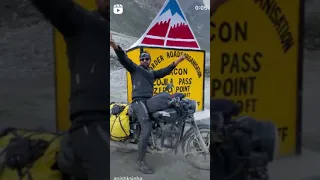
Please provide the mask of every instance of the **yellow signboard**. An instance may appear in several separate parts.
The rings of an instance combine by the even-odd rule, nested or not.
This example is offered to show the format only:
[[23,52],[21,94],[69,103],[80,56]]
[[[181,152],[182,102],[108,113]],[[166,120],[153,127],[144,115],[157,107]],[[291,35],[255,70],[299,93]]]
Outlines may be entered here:
[[301,110],[300,106],[301,100],[301,73],[302,63],[301,54],[302,46],[300,34],[300,7],[300,0],[283,0],[279,1],[261,0],[232,0],[220,8],[211,18],[211,76],[211,97],[232,99],[239,104],[242,110],[242,114],[246,114],[262,120],[271,120],[277,125],[279,134],[280,146],[280,155],[285,156],[300,153],[301,143]]
[[[57,130],[63,131],[68,129],[70,125],[69,114],[69,107],[70,85],[70,79],[68,65],[68,60],[66,54],[66,47],[65,42],[61,34],[55,29],[54,32],[54,45],[55,61],[56,95],[56,114]],[[95,10],[96,8],[95,0],[77,0],[75,1],[83,7],[89,10]]]
[[[169,65],[179,58],[183,53],[187,58],[173,70],[170,75],[160,79],[157,79],[154,83],[154,94],[156,94],[164,91],[166,84],[171,83],[175,86],[170,90],[170,93],[180,92],[185,94],[187,98],[192,99],[197,101],[198,105],[198,111],[204,110],[204,80],[205,76],[204,72],[205,62],[205,51],[199,50],[191,50],[173,49],[154,47],[135,47],[127,52],[128,57],[137,64],[139,64],[139,56],[141,51],[147,51],[151,56],[151,61],[150,68],[154,70],[158,70],[165,67]],[[130,103],[132,100],[132,90],[131,77],[129,73],[127,73],[128,100]]]

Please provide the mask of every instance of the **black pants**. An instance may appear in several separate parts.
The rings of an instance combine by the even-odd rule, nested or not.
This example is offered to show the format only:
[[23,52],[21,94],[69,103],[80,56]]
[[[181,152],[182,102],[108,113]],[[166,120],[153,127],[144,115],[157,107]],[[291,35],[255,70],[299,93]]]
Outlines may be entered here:
[[139,161],[144,160],[145,154],[146,156],[147,148],[150,136],[152,129],[152,120],[150,119],[148,111],[144,101],[136,101],[131,104],[134,116],[138,119],[141,129],[140,138],[139,136],[138,155],[138,159]]
[[[105,121],[95,122],[83,124],[73,122],[72,127],[68,135],[69,147],[73,152],[73,157],[68,159],[72,159],[74,165],[69,166],[69,169],[74,177],[84,177],[89,180],[106,180],[110,179],[110,168],[109,170],[110,160],[109,131],[109,122],[106,116]],[[68,171],[67,167],[64,171]]]

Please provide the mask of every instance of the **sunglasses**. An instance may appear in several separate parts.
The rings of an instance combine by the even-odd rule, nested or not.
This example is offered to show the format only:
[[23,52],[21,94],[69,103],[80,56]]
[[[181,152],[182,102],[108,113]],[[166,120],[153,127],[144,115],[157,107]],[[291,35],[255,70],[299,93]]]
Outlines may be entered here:
[[140,59],[140,61],[150,61],[150,59],[148,58],[144,58]]

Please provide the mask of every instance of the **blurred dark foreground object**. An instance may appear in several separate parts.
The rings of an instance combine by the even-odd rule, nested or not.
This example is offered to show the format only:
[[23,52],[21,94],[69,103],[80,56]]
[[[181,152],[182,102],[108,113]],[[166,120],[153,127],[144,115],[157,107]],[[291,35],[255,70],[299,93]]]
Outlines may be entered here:
[[224,120],[225,121],[227,122],[229,120],[234,116],[238,116],[240,112],[240,107],[232,101],[231,100],[221,99],[210,100],[210,116],[215,116],[219,115],[219,114],[223,116]]
[[276,127],[273,123],[264,121],[259,121],[251,117],[244,116],[232,119],[233,116],[238,116],[240,112],[240,108],[230,100],[221,99],[211,100],[210,108],[211,106],[211,124],[213,128],[211,132],[211,145],[210,149],[211,153],[211,175],[214,179],[219,180],[227,179],[234,180],[268,180],[268,171],[267,167],[269,162],[273,161],[277,147],[277,131]]

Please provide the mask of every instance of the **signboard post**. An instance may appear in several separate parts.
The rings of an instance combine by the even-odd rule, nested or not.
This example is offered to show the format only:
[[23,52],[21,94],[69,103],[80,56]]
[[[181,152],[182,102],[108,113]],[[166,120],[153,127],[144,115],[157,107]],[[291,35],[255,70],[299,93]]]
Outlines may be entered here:
[[[141,38],[137,42],[133,44],[127,52],[128,57],[136,63],[139,64],[139,56],[142,51],[147,51],[151,56],[151,60],[150,69],[157,70],[167,66],[179,58],[183,54],[185,54],[186,60],[177,66],[171,73],[171,74],[154,82],[154,94],[156,94],[164,91],[166,84],[171,83],[175,86],[170,93],[180,92],[185,94],[186,97],[197,101],[198,105],[198,111],[202,111],[204,108],[204,83],[205,51],[201,50],[199,45],[190,26],[177,1],[175,0],[167,0],[164,4],[160,11]],[[128,101],[132,102],[132,87],[130,74],[127,72]]]
[[286,156],[296,154],[301,152],[301,104],[302,50],[302,46],[300,30],[301,26],[300,22],[301,13],[300,0],[267,1],[265,0],[251,0],[239,1],[230,1],[219,9],[215,15],[211,17],[211,75],[211,97],[216,98],[224,98],[231,99],[240,105],[243,114],[250,115],[258,119],[265,120],[270,120],[277,124],[280,143],[280,156]]

